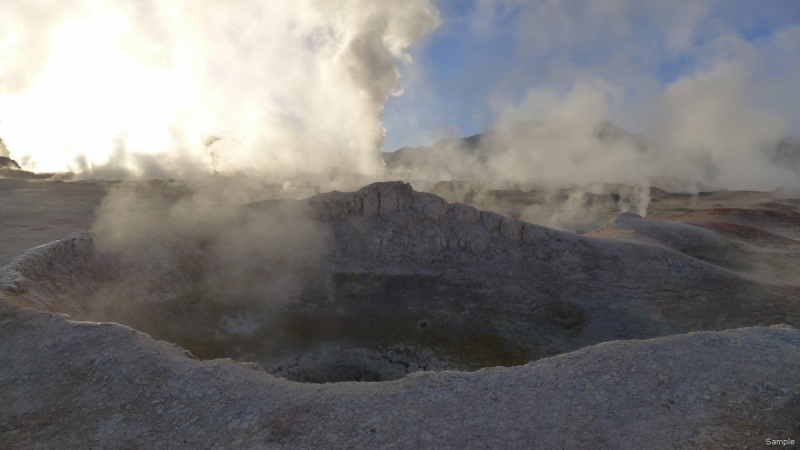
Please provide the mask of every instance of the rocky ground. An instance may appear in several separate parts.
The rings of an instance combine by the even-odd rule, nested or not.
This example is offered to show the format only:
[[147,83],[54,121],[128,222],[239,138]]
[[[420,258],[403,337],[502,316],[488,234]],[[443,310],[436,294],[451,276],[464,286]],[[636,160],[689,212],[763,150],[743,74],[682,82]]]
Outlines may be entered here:
[[65,182],[14,177],[3,178],[0,170],[0,228],[0,266],[6,265],[15,256],[35,246],[64,237],[75,232],[89,229],[94,221],[94,210],[108,191],[108,184],[100,182]]
[[[413,190],[405,183],[373,184],[355,192],[321,194],[302,201],[261,201],[224,210],[224,219],[189,228],[172,201],[160,204],[165,221],[115,234],[108,203],[99,203],[108,186],[88,183],[92,190],[77,203],[86,208],[65,220],[66,228],[94,221],[94,234],[79,234],[27,252],[2,269],[0,396],[9,407],[0,412],[0,431],[11,448],[722,448],[757,448],[768,438],[800,438],[800,331],[797,240],[800,229],[793,197],[733,195],[685,196],[659,192],[650,207],[657,220],[608,211],[605,223],[583,236],[547,228]],[[30,185],[9,185],[4,208],[14,208]],[[45,237],[27,230],[27,239],[0,248],[8,255],[21,243]],[[179,343],[187,351],[153,338]]]

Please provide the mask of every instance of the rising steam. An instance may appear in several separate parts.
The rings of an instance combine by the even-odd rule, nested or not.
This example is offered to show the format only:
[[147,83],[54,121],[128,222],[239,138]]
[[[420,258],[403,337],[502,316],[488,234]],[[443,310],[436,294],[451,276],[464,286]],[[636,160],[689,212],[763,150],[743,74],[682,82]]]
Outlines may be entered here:
[[166,2],[58,0],[0,2],[0,134],[24,168],[39,171],[74,171],[89,176],[118,178],[185,177],[217,170],[280,173],[288,177],[295,173],[328,174],[333,168],[367,176],[381,167],[377,152],[384,140],[383,109],[388,93],[395,89],[399,76],[397,60],[408,60],[407,47],[439,25],[438,12],[429,0],[396,0],[376,2],[365,0],[305,0],[281,2],[210,0],[200,4],[184,0]]
[[[252,172],[281,183],[287,192],[306,181],[323,188],[356,188],[383,175],[378,151],[384,142],[384,108],[389,94],[408,92],[413,99],[438,95],[425,87],[425,71],[411,64],[410,47],[441,24],[434,0],[306,0],[279,2],[210,0],[201,7],[187,0],[96,3],[84,0],[26,2],[19,0],[0,3],[0,135],[23,168],[39,171],[71,171],[94,178],[194,178],[197,174]],[[467,6],[462,38],[476,42],[507,33],[507,66],[490,64],[479,54],[463,67],[452,68],[446,82],[455,93],[450,112],[464,104],[490,111],[481,127],[496,130],[467,150],[455,139],[437,147],[435,154],[406,174],[390,173],[388,177],[430,181],[476,179],[498,187],[531,186],[564,190],[566,201],[544,221],[555,226],[565,218],[584,213],[593,195],[618,195],[618,209],[646,213],[651,185],[674,190],[800,188],[800,148],[784,138],[800,129],[800,94],[796,87],[800,70],[800,8],[790,2],[774,2],[764,8],[715,0],[698,1],[680,8],[667,3],[618,0],[479,0]],[[429,104],[400,109],[415,121],[414,136],[438,135],[426,123],[451,131],[460,127]],[[757,22],[766,14],[776,25],[757,37],[746,37],[740,26],[745,17]],[[399,63],[404,67],[411,76],[400,80]],[[482,91],[468,80],[483,80]],[[530,209],[524,216],[531,219],[540,213]]]
[[[673,191],[696,192],[700,189],[753,189],[800,188],[797,160],[800,150],[786,136],[800,133],[800,46],[800,6],[797,2],[779,1],[760,3],[705,0],[678,5],[669,2],[614,0],[479,0],[463,16],[465,25],[457,30],[459,36],[481,49],[505,47],[499,56],[483,50],[484,58],[465,58],[441,93],[426,87],[428,96],[449,95],[412,104],[421,95],[410,87],[398,108],[414,116],[443,103],[453,116],[463,109],[475,113],[475,104],[488,104],[491,110],[481,118],[479,111],[461,122],[479,121],[471,134],[493,128],[478,142],[443,141],[435,148],[438,159],[420,164],[421,178],[501,180],[563,186],[592,182],[629,184],[645,192],[652,183]],[[458,125],[417,119],[416,136],[437,135],[434,125],[448,131]],[[606,126],[601,121],[608,121],[632,133]]]

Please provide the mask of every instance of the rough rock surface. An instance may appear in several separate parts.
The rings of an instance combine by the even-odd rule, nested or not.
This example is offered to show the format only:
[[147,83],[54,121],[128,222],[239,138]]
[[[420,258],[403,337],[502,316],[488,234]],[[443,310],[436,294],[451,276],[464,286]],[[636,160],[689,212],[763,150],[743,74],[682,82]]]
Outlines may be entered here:
[[[797,436],[799,411],[800,332],[788,326],[696,333],[639,341],[606,341],[657,336],[697,330],[784,323],[797,325],[798,293],[794,287],[757,282],[724,268],[677,251],[672,243],[715,235],[678,227],[687,233],[671,234],[668,225],[655,224],[651,243],[574,236],[413,191],[404,183],[379,183],[352,193],[327,193],[299,203],[330,235],[315,271],[303,281],[308,287],[281,312],[293,329],[299,324],[330,339],[291,357],[294,365],[284,367],[269,358],[257,361],[278,375],[308,381],[337,381],[336,376],[315,380],[314,365],[346,372],[347,361],[367,359],[390,380],[418,370],[462,369],[508,365],[471,372],[424,372],[381,383],[301,384],[270,376],[255,365],[222,359],[201,362],[182,349],[119,324],[80,322],[109,291],[102,288],[109,281],[135,293],[127,304],[155,311],[132,325],[158,337],[159,323],[196,330],[207,324],[247,333],[259,311],[225,310],[211,299],[190,296],[194,310],[163,300],[171,288],[198,292],[185,272],[132,265],[97,250],[89,234],[79,234],[27,252],[0,271],[0,397],[8,407],[0,411],[0,440],[12,448],[587,448],[738,448],[762,445],[765,439]],[[188,254],[202,263],[190,265],[190,272],[212,278],[214,266],[196,245],[186,242],[173,248],[182,262]],[[213,358],[197,342],[174,339],[204,358]],[[277,202],[250,205],[253,211],[274,212]],[[342,327],[326,328],[314,317],[334,318]],[[391,344],[388,349],[375,347],[374,331]],[[282,346],[293,347],[295,338],[276,335]],[[636,217],[620,218],[647,232]],[[239,348],[237,358],[256,361]],[[160,272],[162,284],[146,281]]]
[[[286,261],[250,259],[232,269],[223,257],[208,250],[209,236],[175,238],[144,243],[143,257],[131,261],[93,248],[90,237],[83,235],[31,251],[9,267],[39,267],[51,257],[54,262],[48,270],[19,269],[18,280],[10,287],[17,303],[86,320],[119,322],[184,347],[203,359],[226,357],[257,362],[271,373],[298,381],[390,380],[415,371],[470,370],[493,366],[512,366],[615,339],[641,339],[678,333],[784,323],[800,327],[800,294],[795,286],[762,283],[690,255],[697,246],[725,248],[723,239],[702,228],[622,216],[615,222],[635,224],[663,242],[657,244],[578,236],[524,222],[412,190],[407,183],[376,183],[354,192],[321,194],[300,202],[267,202],[249,205],[248,211],[258,218],[281,216],[290,206],[311,218],[315,231],[328,237],[320,242],[319,258],[286,269]],[[220,227],[242,226],[235,220]],[[290,223],[298,228],[296,210]]]
[[37,311],[4,308],[0,321],[0,394],[4,406],[0,411],[0,440],[6,449],[64,448],[119,449],[311,448],[320,449],[361,448],[687,448],[758,448],[766,438],[796,438],[800,425],[800,331],[787,327],[751,328],[720,332],[701,332],[642,341],[610,342],[513,368],[492,368],[470,373],[449,372],[412,374],[398,381],[371,383],[300,384],[276,378],[248,365],[227,360],[197,361],[176,347],[120,325],[72,322],[65,317]]
[[94,219],[93,212],[108,191],[107,183],[45,181],[33,179],[18,178],[16,172],[13,178],[0,168],[0,266],[6,266],[12,258],[35,246],[49,242],[79,231],[89,229]]

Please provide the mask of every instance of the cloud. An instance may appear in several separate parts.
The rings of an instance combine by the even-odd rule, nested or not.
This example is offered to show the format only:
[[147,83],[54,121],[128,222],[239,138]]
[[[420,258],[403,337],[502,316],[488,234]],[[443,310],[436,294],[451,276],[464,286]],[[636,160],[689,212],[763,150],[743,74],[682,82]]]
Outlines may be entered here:
[[658,106],[658,118],[646,134],[649,145],[660,154],[656,166],[667,175],[686,178],[718,187],[745,189],[774,189],[780,187],[798,187],[797,173],[772,164],[764,148],[776,145],[787,132],[786,120],[779,114],[758,109],[748,104],[747,93],[751,80],[747,69],[738,65],[722,64],[713,70],[682,78],[668,86]]
[[[397,60],[408,61],[406,48],[439,25],[438,11],[429,0],[371,2],[364,0],[269,2],[250,0],[233,3],[220,0],[205,1],[202,8],[187,0],[94,3],[84,0],[33,3],[21,1],[4,2],[0,8],[0,106],[0,134],[30,169],[92,171],[112,164],[144,178],[187,165],[209,173],[215,169],[280,173],[286,176],[300,172],[325,173],[333,166],[361,174],[375,173],[380,166],[376,153],[383,140],[382,119],[386,93],[395,89],[399,78]],[[204,144],[212,136],[223,137],[212,158]],[[154,158],[129,157],[112,162],[121,145],[128,155],[149,154]],[[136,162],[155,159],[164,164],[153,172]]]
[[[593,181],[636,183],[655,177],[683,179],[690,190],[701,184],[718,188],[765,189],[800,186],[797,172],[771,163],[765,148],[773,147],[788,134],[800,132],[800,97],[796,87],[800,65],[799,38],[800,7],[790,2],[771,1],[758,8],[743,2],[704,0],[679,7],[662,2],[635,2],[628,0],[570,1],[480,0],[473,11],[473,32],[478,40],[493,32],[502,35],[501,24],[511,23],[514,60],[500,77],[493,77],[487,100],[496,127],[526,120],[545,120],[537,130],[503,140],[498,155],[487,163],[493,177],[566,184]],[[595,139],[597,123],[606,120],[641,133],[648,152],[638,151],[639,143],[626,139],[610,146]]]

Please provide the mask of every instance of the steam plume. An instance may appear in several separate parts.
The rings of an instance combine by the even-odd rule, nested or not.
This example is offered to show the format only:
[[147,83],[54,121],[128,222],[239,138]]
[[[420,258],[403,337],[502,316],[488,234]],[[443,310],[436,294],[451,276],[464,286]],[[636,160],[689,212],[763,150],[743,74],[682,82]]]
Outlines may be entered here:
[[394,89],[400,76],[395,62],[408,59],[407,47],[439,25],[438,11],[428,0],[395,0],[376,2],[365,0],[305,0],[281,2],[209,0],[201,5],[188,1],[91,2],[87,0],[37,1],[12,0],[0,3],[0,134],[25,168],[46,171],[73,170],[89,176],[135,177],[186,177],[214,170],[238,170],[290,174],[301,172],[316,174],[338,167],[356,174],[371,175],[380,166],[376,151],[383,143],[382,117],[387,92]]
[[[445,163],[427,162],[424,175],[440,179],[482,178],[566,186],[596,181],[637,186],[644,194],[651,183],[669,185],[671,190],[800,188],[800,175],[795,164],[779,163],[796,160],[787,135],[800,133],[800,93],[796,88],[800,66],[800,4],[779,0],[760,3],[708,0],[677,5],[658,1],[598,0],[479,0],[465,18],[466,25],[457,32],[481,49],[508,45],[502,64],[486,64],[483,58],[466,59],[448,82],[458,94],[415,106],[404,104],[397,110],[423,110],[428,104],[455,103],[449,110],[467,109],[484,99],[492,111],[482,119],[477,113],[462,122],[480,121],[475,133],[488,128],[497,130],[466,151],[451,141],[435,148]],[[614,138],[614,127],[600,126],[605,119],[633,133]],[[437,134],[422,124],[416,135]],[[782,142],[788,143],[777,157],[774,149]],[[410,88],[405,102],[416,97]]]

